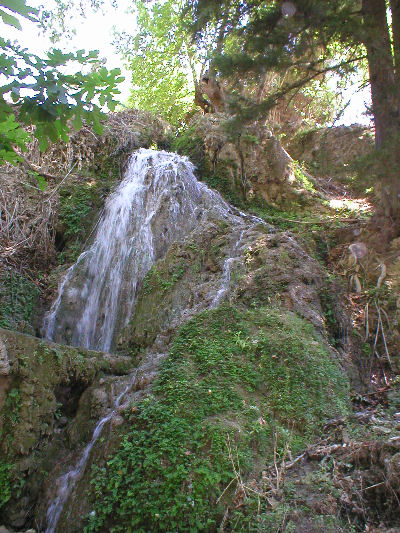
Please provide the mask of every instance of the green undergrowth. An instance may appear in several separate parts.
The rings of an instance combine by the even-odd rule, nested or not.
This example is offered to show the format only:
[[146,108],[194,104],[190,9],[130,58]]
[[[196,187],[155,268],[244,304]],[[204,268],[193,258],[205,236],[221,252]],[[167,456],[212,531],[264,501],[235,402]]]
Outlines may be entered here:
[[90,515],[85,531],[141,532],[154,531],[214,531],[221,521],[227,505],[231,505],[237,485],[234,472],[240,471],[243,479],[258,475],[273,457],[274,440],[279,436],[277,453],[281,454],[288,445],[293,454],[317,436],[326,418],[347,412],[348,387],[346,379],[308,323],[291,312],[264,308],[245,311],[227,305],[217,309],[203,312],[186,323],[177,334],[170,354],[163,364],[151,394],[129,411],[119,449],[107,458],[105,465],[94,467],[92,482],[94,512]]
[[74,262],[80,254],[106,198],[119,177],[119,167],[115,161],[110,159],[102,162],[99,169],[92,169],[78,179],[72,180],[61,187],[59,191],[60,202],[59,215],[59,244],[60,252],[58,258],[59,263]]
[[17,330],[27,333],[33,333],[32,321],[35,308],[40,292],[37,286],[25,276],[21,274],[13,272],[5,272],[0,278],[0,327]]
[[8,502],[11,497],[12,484],[11,475],[12,465],[1,460],[0,463],[0,509]]

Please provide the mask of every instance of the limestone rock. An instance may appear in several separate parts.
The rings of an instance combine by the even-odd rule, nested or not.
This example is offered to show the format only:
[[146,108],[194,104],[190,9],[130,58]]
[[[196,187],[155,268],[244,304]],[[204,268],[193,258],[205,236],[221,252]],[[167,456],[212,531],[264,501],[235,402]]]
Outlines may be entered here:
[[208,169],[220,178],[227,179],[232,192],[240,196],[253,197],[266,201],[269,205],[282,206],[305,201],[310,194],[305,187],[304,176],[296,170],[296,164],[277,138],[261,123],[254,123],[248,126],[238,140],[232,141],[223,127],[228,117],[222,113],[216,113],[194,118],[192,125],[196,134],[203,142],[206,155]]
[[6,346],[2,338],[0,336],[0,376],[5,376],[9,375],[10,371],[10,365]]

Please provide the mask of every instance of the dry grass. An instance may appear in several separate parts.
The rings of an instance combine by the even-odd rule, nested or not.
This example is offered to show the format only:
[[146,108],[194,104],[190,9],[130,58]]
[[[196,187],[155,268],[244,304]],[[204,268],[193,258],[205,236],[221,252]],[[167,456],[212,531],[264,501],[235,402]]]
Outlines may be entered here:
[[[45,152],[41,154],[36,138],[30,143],[28,153],[24,155],[28,164],[22,164],[18,167],[7,165],[0,168],[0,262],[3,266],[32,267],[47,267],[55,257],[54,240],[59,204],[58,189],[66,180],[78,177],[83,170],[100,167],[102,162],[115,156],[122,165],[130,153],[141,146],[148,146],[163,139],[168,128],[167,124],[145,112],[134,110],[126,110],[121,112],[110,114],[103,123],[104,130],[101,136],[95,134],[90,127],[85,126],[78,132],[72,134],[69,143],[59,142],[51,145]],[[32,169],[37,169],[47,182],[46,188],[42,192]]]

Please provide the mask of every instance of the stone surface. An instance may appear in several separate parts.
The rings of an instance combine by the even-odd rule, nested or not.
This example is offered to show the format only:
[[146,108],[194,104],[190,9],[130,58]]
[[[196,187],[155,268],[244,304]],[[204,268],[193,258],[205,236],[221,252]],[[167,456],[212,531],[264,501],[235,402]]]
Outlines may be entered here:
[[10,365],[8,357],[7,350],[4,340],[3,340],[0,335],[0,376],[6,376],[9,374],[10,370]]
[[[105,390],[113,379],[113,367],[119,374],[128,372],[129,358],[60,345],[20,333],[0,328],[0,335],[3,353],[7,353],[8,376],[0,375],[0,426],[2,433],[0,444],[0,455],[3,461],[13,465],[11,479],[18,479],[24,488],[22,494],[12,491],[10,501],[0,509],[0,520],[15,530],[20,530],[29,525],[33,507],[43,487],[43,472],[50,470],[70,452],[66,448],[68,440],[78,447],[94,427],[89,409],[93,408],[93,414],[96,418],[107,409],[109,398]],[[104,372],[103,385],[98,385],[98,376]],[[93,399],[93,403],[82,401],[85,395]],[[70,439],[73,433],[76,439]]]
[[253,123],[247,127],[238,140],[232,141],[223,126],[228,117],[220,113],[216,113],[194,118],[192,125],[196,135],[203,141],[209,170],[221,178],[228,179],[232,190],[239,195],[244,195],[249,199],[254,197],[264,201],[273,206],[282,206],[307,201],[310,195],[305,185],[302,175],[296,171],[296,164],[277,138],[267,129],[263,123]]

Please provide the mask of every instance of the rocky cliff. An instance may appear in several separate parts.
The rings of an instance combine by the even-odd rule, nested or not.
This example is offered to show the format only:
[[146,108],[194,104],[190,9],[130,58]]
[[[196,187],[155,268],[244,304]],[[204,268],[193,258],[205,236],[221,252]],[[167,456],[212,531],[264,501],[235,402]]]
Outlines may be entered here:
[[[364,392],[359,383],[367,363],[358,358],[360,342],[352,336],[340,293],[310,242],[302,238],[301,243],[282,225],[275,227],[228,204],[224,198],[196,180],[193,167],[185,158],[159,151],[142,150],[123,162],[121,176],[110,167],[109,153],[103,160],[82,157],[82,174],[76,174],[65,192],[61,177],[56,192],[59,206],[49,238],[61,264],[46,280],[59,281],[58,298],[53,287],[53,306],[43,333],[56,338],[56,343],[7,329],[0,330],[0,403],[2,443],[0,521],[10,528],[52,532],[111,531],[348,531],[349,523],[353,529],[397,525],[394,509],[399,492],[398,460],[400,444],[397,389],[383,392],[388,410],[377,414],[374,408],[381,400]],[[276,139],[256,125],[238,145],[229,138],[216,118],[196,146],[199,171],[207,169],[241,206],[253,200],[281,206],[305,205],[318,196],[315,187],[304,188],[307,179]],[[25,285],[38,292],[42,287],[21,264],[28,259],[20,247],[15,261],[8,260],[6,275],[23,282],[18,290],[3,288],[0,296],[9,308],[3,315],[4,326],[38,334],[44,310],[51,306],[43,297],[41,307],[36,307],[37,294],[27,297]],[[109,343],[101,335],[109,313],[113,319]],[[111,150],[112,159],[138,145],[120,141],[124,148]],[[198,142],[205,119],[195,125],[194,144]],[[150,138],[142,138],[134,142],[146,147]],[[83,161],[91,161],[87,175]],[[56,172],[57,163],[46,171]],[[110,286],[115,299],[107,296]],[[158,142],[167,142],[163,133]]]

